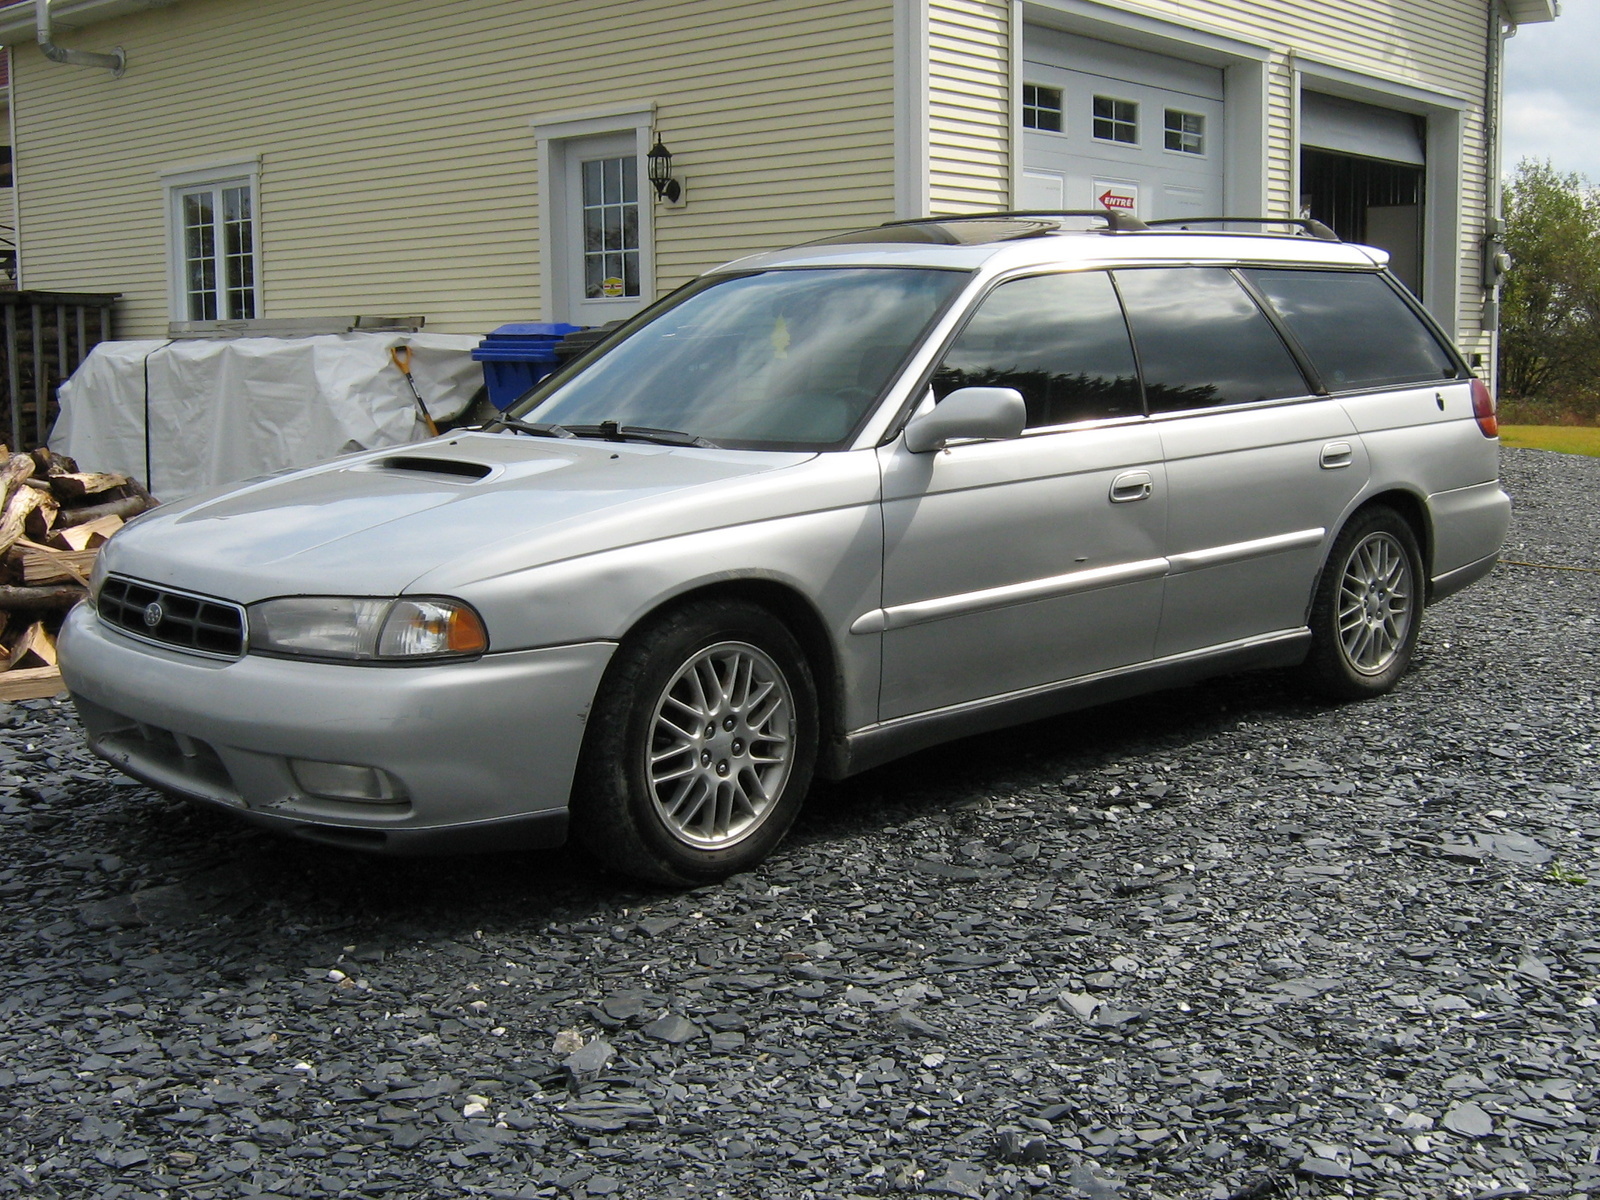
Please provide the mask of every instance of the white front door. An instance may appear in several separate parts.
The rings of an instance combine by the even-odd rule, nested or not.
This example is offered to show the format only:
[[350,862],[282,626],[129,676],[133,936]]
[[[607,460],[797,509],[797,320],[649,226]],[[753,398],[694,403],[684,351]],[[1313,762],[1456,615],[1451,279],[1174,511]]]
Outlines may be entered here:
[[1223,215],[1223,77],[1220,69],[1031,26],[1026,30],[1023,106],[1023,168],[1019,208],[1122,209],[1142,219]]
[[592,327],[632,316],[654,297],[647,224],[649,195],[636,135],[629,133],[570,139],[561,142],[554,200],[560,205],[559,237],[553,249],[556,257],[554,319]]

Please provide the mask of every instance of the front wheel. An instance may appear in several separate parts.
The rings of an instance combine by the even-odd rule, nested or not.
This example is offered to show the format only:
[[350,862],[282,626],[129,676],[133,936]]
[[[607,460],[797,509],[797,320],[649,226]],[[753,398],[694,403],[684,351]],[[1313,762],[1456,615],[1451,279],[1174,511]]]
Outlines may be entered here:
[[1424,596],[1422,560],[1412,528],[1396,511],[1382,506],[1360,511],[1338,536],[1317,585],[1311,612],[1312,648],[1305,666],[1308,682],[1318,691],[1334,699],[1359,699],[1383,694],[1393,688],[1409,666],[1419,631]]
[[811,778],[817,747],[817,706],[814,683],[803,652],[789,631],[766,610],[741,601],[700,601],[685,606],[624,640],[607,672],[589,720],[573,808],[575,833],[594,854],[616,869],[643,880],[673,885],[695,885],[749,869],[769,855],[793,822]]

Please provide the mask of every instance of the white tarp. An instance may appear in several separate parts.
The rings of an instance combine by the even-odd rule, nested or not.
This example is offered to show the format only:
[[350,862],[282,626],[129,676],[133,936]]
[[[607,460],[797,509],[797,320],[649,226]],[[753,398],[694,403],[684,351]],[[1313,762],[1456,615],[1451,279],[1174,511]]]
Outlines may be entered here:
[[391,347],[409,345],[415,383],[436,422],[460,415],[483,385],[482,367],[469,356],[481,338],[458,335],[362,332],[291,338],[246,338],[102,342],[59,389],[61,412],[50,439],[50,449],[74,457],[84,471],[117,471],[140,479],[159,499],[172,500],[216,484],[319,461],[345,452],[407,443],[427,436],[407,382],[390,358]]

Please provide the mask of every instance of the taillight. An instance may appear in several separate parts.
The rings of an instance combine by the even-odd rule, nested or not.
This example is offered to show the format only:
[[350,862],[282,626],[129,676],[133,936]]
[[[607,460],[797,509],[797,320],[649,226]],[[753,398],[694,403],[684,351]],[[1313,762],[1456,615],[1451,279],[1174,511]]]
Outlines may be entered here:
[[1498,426],[1495,401],[1485,383],[1480,379],[1474,378],[1471,382],[1471,391],[1474,416],[1481,431],[1484,436],[1493,438],[1498,436]]

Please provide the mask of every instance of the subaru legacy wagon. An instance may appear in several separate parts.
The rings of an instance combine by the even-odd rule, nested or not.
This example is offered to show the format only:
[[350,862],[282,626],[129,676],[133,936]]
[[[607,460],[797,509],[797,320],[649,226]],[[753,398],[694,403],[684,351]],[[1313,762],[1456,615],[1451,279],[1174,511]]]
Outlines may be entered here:
[[94,751],[141,781],[276,830],[353,849],[407,853],[561,844],[571,832],[614,868],[648,880],[689,885],[748,868],[774,850],[816,774],[835,779],[945,740],[1246,667],[1297,667],[1320,693],[1349,700],[1385,693],[1408,668],[1424,608],[1490,571],[1508,526],[1491,395],[1374,249],[1342,243],[1314,223],[1149,228],[1119,215],[992,214],[891,224],[725,265],[660,300],[486,424],[404,448],[366,452],[168,504],[132,523],[106,546],[60,641],[62,669]]

